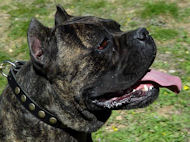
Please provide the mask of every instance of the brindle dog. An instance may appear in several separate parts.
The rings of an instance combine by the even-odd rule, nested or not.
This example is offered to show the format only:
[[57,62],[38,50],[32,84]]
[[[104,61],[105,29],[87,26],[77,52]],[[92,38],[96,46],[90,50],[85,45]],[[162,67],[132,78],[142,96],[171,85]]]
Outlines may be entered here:
[[140,28],[136,30],[125,32],[121,31],[118,23],[112,20],[104,19],[91,16],[77,17],[69,15],[61,6],[57,6],[57,11],[55,15],[55,27],[50,28],[43,26],[37,19],[32,19],[28,31],[28,43],[30,52],[31,60],[26,63],[19,71],[16,76],[18,82],[22,87],[36,103],[53,114],[65,125],[72,130],[68,132],[58,128],[53,127],[41,121],[24,108],[16,98],[8,84],[0,99],[0,141],[5,142],[72,142],[88,142],[92,141],[91,137],[91,133],[99,129],[104,124],[111,114],[111,110],[124,109],[130,109],[144,107],[148,105],[156,99],[159,91],[158,87],[151,87],[147,90],[135,89],[140,84],[139,81],[148,71],[156,56],[156,47],[154,41],[145,28]]

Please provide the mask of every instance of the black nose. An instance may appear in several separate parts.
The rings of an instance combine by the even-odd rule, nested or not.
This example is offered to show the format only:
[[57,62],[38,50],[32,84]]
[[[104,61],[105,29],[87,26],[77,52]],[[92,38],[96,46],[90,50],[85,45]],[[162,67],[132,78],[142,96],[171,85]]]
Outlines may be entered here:
[[135,31],[134,35],[134,39],[137,39],[143,41],[147,40],[149,37],[149,32],[145,29],[147,28],[139,28]]

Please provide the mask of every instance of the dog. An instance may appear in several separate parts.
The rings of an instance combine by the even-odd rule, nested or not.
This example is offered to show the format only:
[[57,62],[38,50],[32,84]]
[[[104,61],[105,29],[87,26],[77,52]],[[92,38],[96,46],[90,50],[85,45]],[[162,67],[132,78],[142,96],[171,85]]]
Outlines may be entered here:
[[[158,97],[159,91],[159,87],[166,87],[173,91],[178,93],[180,89],[180,84],[178,78],[167,75],[154,70],[149,69],[156,56],[156,46],[153,39],[145,28],[139,28],[135,30],[124,32],[120,30],[120,25],[113,20],[100,18],[91,16],[78,17],[70,15],[58,4],[55,16],[55,26],[51,28],[46,27],[34,18],[32,19],[29,27],[27,36],[31,59],[24,64],[19,70],[16,75],[16,81],[32,100],[44,110],[36,116],[30,112],[35,111],[35,103],[28,109],[21,104],[30,98],[22,98],[20,102],[9,85],[7,85],[0,98],[0,141],[5,142],[76,142],[92,142],[91,133],[98,130],[107,120],[110,116],[112,110],[141,108],[149,105]],[[45,123],[44,119],[49,112],[54,116],[52,121]],[[178,81],[167,81],[174,77]],[[58,121],[60,125],[52,126]],[[21,91],[17,89],[16,95]]]

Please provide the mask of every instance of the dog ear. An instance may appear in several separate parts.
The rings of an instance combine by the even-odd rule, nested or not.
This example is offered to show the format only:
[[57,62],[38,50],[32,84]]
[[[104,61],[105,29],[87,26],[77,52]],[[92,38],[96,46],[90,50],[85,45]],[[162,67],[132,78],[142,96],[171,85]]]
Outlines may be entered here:
[[46,55],[48,51],[48,37],[50,34],[50,29],[44,26],[38,21],[34,18],[31,21],[28,31],[27,35],[29,48],[30,52],[31,60],[33,64],[37,69],[41,70],[47,64],[49,59],[48,59]]
[[55,16],[55,26],[57,26],[63,24],[63,22],[67,20],[71,17],[65,10],[62,6],[58,5],[57,6],[56,5],[57,9]]

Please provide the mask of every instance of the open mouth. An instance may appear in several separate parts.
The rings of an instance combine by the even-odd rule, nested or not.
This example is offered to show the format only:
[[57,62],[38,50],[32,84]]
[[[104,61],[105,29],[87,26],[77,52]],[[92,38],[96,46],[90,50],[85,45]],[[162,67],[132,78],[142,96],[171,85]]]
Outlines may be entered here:
[[106,108],[109,109],[119,109],[128,105],[140,103],[149,104],[158,97],[159,87],[163,87],[167,88],[176,93],[179,93],[181,89],[181,85],[182,86],[180,78],[176,76],[172,76],[165,73],[160,72],[155,70],[149,70],[144,77],[135,84],[129,88],[125,89],[126,90],[121,90],[117,92],[113,92],[107,93],[92,100],[92,103],[100,107]]

